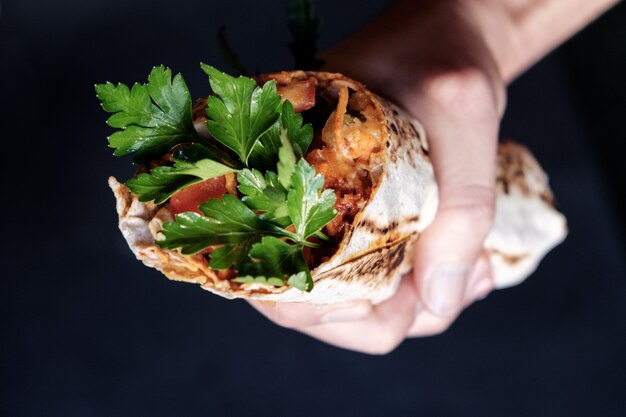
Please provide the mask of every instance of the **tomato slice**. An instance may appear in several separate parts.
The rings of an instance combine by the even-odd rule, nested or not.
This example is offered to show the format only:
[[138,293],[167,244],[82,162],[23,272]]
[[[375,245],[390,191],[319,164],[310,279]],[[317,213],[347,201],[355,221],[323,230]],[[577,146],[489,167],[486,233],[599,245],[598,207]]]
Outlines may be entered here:
[[227,192],[225,175],[220,177],[212,178],[192,185],[174,194],[170,200],[170,210],[174,215],[185,212],[195,212],[201,214],[199,210],[199,205],[207,201],[212,198],[220,198]]

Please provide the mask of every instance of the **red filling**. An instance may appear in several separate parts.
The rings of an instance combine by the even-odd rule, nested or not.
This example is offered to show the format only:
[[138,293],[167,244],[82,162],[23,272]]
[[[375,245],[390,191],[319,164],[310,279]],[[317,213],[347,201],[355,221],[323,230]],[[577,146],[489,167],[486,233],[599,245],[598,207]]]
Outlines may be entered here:
[[170,200],[170,209],[173,215],[185,212],[194,212],[201,214],[199,210],[199,205],[207,201],[212,198],[220,198],[227,192],[225,175],[220,177],[213,178],[194,184],[174,194]]

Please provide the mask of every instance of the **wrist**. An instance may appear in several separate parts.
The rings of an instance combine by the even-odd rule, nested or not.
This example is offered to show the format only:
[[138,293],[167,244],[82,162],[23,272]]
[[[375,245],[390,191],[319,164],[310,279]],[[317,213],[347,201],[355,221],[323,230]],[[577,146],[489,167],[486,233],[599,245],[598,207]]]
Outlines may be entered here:
[[522,71],[524,60],[524,49],[516,30],[516,23],[511,10],[507,5],[507,1],[477,0],[468,0],[460,2],[464,13],[480,35],[495,63],[500,79],[507,84],[518,74]]
[[497,64],[502,79],[508,83],[536,62],[619,1],[619,0],[486,0],[464,0],[465,8],[477,25]]

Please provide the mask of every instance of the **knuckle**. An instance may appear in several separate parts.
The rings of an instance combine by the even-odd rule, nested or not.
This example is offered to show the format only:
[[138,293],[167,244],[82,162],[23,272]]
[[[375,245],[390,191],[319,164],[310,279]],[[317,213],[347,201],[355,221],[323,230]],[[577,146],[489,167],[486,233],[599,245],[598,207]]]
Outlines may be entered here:
[[449,109],[456,109],[463,114],[473,117],[481,115],[492,117],[498,115],[503,100],[502,95],[488,74],[477,68],[467,68],[453,69],[431,74],[426,76],[422,83],[423,91],[434,103]]
[[485,233],[489,231],[493,224],[495,216],[495,188],[478,185],[465,186],[458,190],[446,190],[446,194],[450,196],[449,198],[443,198],[440,206],[438,210],[439,214],[443,214],[447,219],[464,228],[478,232]]

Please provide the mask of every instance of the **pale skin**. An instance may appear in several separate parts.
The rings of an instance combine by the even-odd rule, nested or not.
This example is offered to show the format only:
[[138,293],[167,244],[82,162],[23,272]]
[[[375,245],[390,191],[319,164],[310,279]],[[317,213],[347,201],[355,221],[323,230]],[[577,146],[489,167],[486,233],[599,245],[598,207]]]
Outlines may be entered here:
[[500,120],[505,107],[506,85],[546,54],[615,4],[616,0],[409,0],[397,2],[380,17],[323,55],[327,70],[341,72],[367,84],[370,89],[381,93],[398,103],[422,122],[428,134],[432,160],[439,189],[440,202],[435,220],[420,237],[416,251],[413,272],[404,276],[396,294],[390,299],[376,306],[364,301],[332,306],[278,303],[273,305],[251,302],[256,309],[278,325],[294,329],[335,346],[371,354],[384,354],[394,349],[406,338],[438,334],[447,329],[464,308],[494,290],[488,260],[482,252],[482,244],[493,223],[495,191],[495,158]]

